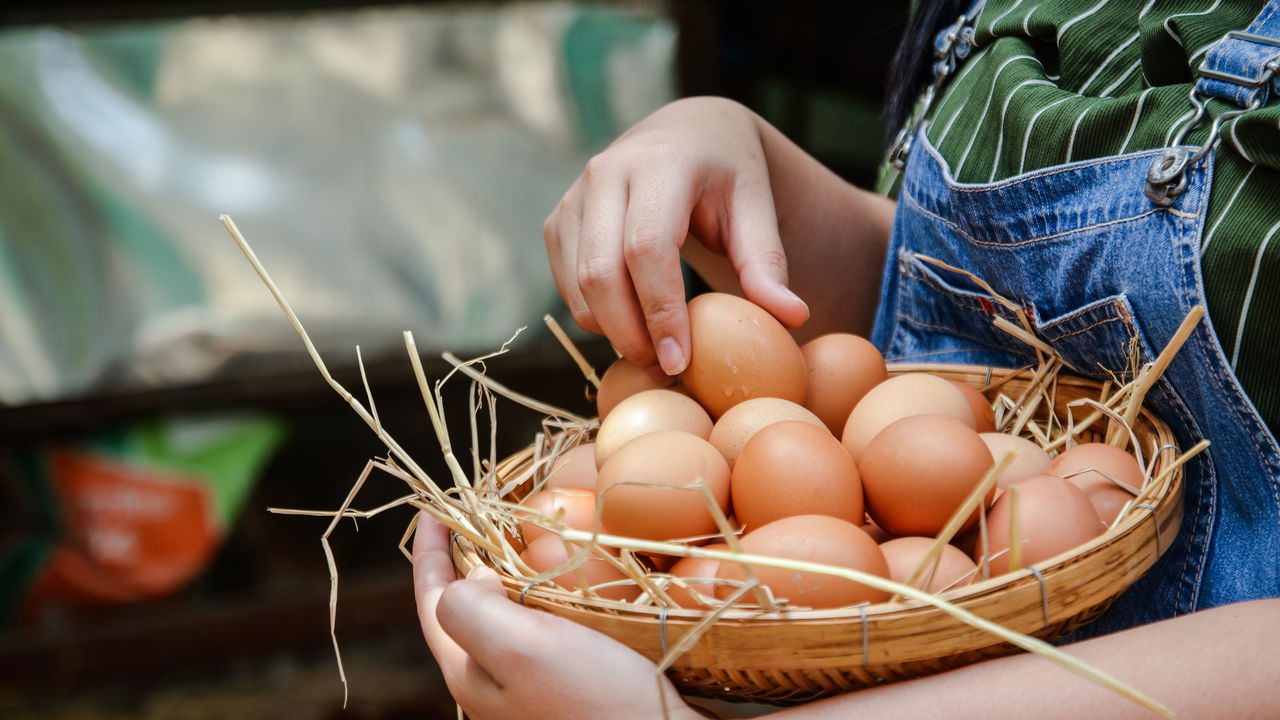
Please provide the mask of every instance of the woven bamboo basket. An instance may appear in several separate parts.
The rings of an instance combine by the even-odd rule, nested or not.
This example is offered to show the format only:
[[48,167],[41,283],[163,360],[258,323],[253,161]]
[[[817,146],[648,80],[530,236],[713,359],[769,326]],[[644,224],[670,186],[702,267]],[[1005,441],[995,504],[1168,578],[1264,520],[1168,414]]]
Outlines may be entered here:
[[[778,703],[795,703],[880,684],[928,675],[1017,651],[1014,647],[925,603],[910,601],[826,610],[784,610],[774,613],[729,609],[669,668],[668,675],[683,692],[711,697]],[[1180,468],[1166,473],[1179,454],[1170,427],[1144,408],[1132,429],[1145,457],[1154,459],[1150,477],[1159,484],[1111,530],[1083,546],[1031,567],[947,592],[940,597],[1016,632],[1052,640],[1098,616],[1120,594],[1142,576],[1173,541],[1182,517],[1182,480]],[[705,611],[638,605],[593,598],[547,586],[533,586],[503,573],[505,587],[513,599],[595,629],[658,661],[705,617]],[[924,371],[979,387],[1003,381],[1004,392],[1015,395],[1030,382],[1031,372],[972,366],[904,364],[890,366],[890,375]],[[1061,418],[1071,400],[1099,397],[1099,382],[1062,375],[1056,380],[1055,410]],[[459,536],[454,543],[454,563],[463,574],[486,561],[484,553]],[[510,477],[529,467],[534,455],[532,447],[503,461],[497,474]]]

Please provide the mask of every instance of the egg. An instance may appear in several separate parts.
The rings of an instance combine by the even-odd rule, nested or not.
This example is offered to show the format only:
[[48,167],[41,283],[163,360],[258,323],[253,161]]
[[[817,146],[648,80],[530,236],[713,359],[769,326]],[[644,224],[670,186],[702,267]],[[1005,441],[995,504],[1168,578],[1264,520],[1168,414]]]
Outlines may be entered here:
[[955,380],[950,380],[965,396],[973,413],[975,421],[975,429],[982,433],[995,431],[995,423],[994,412],[990,402],[984,395],[971,385]]
[[623,358],[618,358],[606,371],[601,378],[597,393],[596,403],[599,416],[602,420],[624,399],[640,392],[656,389],[671,389],[678,392],[682,391],[673,378],[663,383],[654,380],[645,369]]
[[[932,581],[926,587],[925,582],[930,576],[927,569],[918,577],[915,586],[932,593],[939,593],[949,589],[970,584],[975,576],[976,563],[961,550],[947,543],[942,549],[936,569],[932,573]],[[891,579],[906,584],[934,543],[934,538],[912,536],[897,538],[880,544],[889,566]]]
[[[889,569],[883,553],[873,540],[856,525],[824,515],[801,515],[778,520],[745,535],[739,543],[744,553],[850,568],[887,578]],[[840,607],[863,602],[880,602],[888,599],[888,593],[854,581],[830,575],[754,566],[753,571],[757,579],[771,590],[775,598],[788,600],[791,605],[818,608]],[[741,565],[726,561],[722,563],[717,574],[718,578],[742,581],[747,576]],[[733,594],[737,588],[724,583],[715,590],[722,600]]]
[[797,421],[785,421],[770,425],[757,433],[747,443],[732,470],[731,493],[736,517],[749,531],[788,516],[816,514],[832,516],[859,525],[864,519],[862,487],[857,467],[842,444],[831,435],[824,426]]
[[[1101,534],[1105,528],[1085,493],[1068,481],[1049,475],[1038,475],[1015,484],[1019,506],[1019,522],[1021,546],[1021,567],[1032,565],[1073,549]],[[988,512],[987,519],[991,575],[995,576],[1008,572],[1010,568],[1009,554],[1011,506],[1015,495],[1007,490]]]
[[[678,560],[669,570],[669,574],[684,579],[700,579],[704,581],[687,583],[700,594],[712,599],[716,598],[716,584],[710,580],[715,580],[720,561],[708,558],[686,557]],[[707,604],[699,602],[688,590],[673,583],[667,587],[666,591],[669,597],[681,607],[688,608],[707,608]],[[706,546],[707,549],[721,550],[726,551],[730,549],[727,545],[720,543]]]
[[887,541],[893,539],[893,536],[871,521],[866,521],[860,527],[880,545]]
[[690,489],[701,478],[721,511],[725,511],[729,505],[730,471],[721,454],[703,438],[682,431],[659,431],[638,437],[617,450],[600,469],[597,481],[597,494],[602,504],[603,525],[613,534],[652,540],[670,540],[710,534],[718,530],[704,492]]
[[798,404],[778,398],[755,398],[741,402],[731,408],[715,422],[708,439],[723,455],[731,468],[745,444],[760,430],[774,423],[791,420],[805,421],[819,427],[825,427],[817,416]]
[[908,373],[892,377],[868,391],[849,416],[842,432],[842,440],[856,461],[860,460],[865,447],[879,432],[895,421],[915,415],[930,414],[949,416],[974,429],[975,420],[968,401],[963,393],[951,382],[943,378],[922,373]]
[[[599,557],[588,557],[578,568],[553,577],[551,581],[564,589],[575,590],[581,588],[583,577],[588,587],[626,579],[626,574],[606,560]],[[532,541],[520,555],[524,562],[537,573],[547,572],[570,561],[570,554],[565,543],[558,535],[546,534]],[[609,600],[631,601],[640,595],[641,589],[633,583],[594,590],[600,596]]]
[[553,462],[548,474],[544,489],[571,488],[580,488],[594,491],[596,485],[597,467],[595,461],[595,443],[583,443],[563,453]]
[[709,415],[691,397],[669,390],[647,390],[628,397],[618,404],[600,426],[595,439],[595,457],[597,468],[601,468],[613,452],[636,437],[660,430],[677,430],[687,432],[705,439],[710,435],[713,424]]
[[[988,448],[971,426],[953,418],[937,415],[917,415],[897,420],[872,439],[858,463],[868,513],[876,523],[895,536],[936,536],[994,463]],[[976,522],[979,509],[959,529],[964,529]]]
[[980,437],[989,449],[994,462],[999,462],[1011,450],[1016,450],[1017,453],[1006,468],[996,477],[996,487],[1002,491],[1010,485],[1035,475],[1045,473],[1053,459],[1041,447],[1029,439],[1002,433],[980,432]]
[[1065,478],[1086,493],[1102,521],[1109,525],[1116,519],[1124,505],[1136,496],[1116,484],[1113,479],[1125,484],[1135,490],[1141,490],[1145,483],[1145,475],[1136,458],[1124,450],[1102,443],[1088,443],[1063,451],[1049,466],[1047,472]]
[[[540,491],[521,503],[523,511],[517,510],[516,517],[527,517],[531,514],[556,518],[569,527],[590,532],[594,525],[596,512],[596,500],[594,490],[587,490],[579,488],[560,488]],[[527,543],[551,531],[531,520],[522,520],[519,524],[521,535]]]
[[723,293],[707,293],[693,298],[688,305],[691,339],[691,350],[688,366],[681,376],[682,383],[692,396],[715,417],[720,417],[738,402],[759,397],[777,397],[801,404],[806,396],[807,372],[800,348],[785,327],[768,313],[747,300]]
[[811,340],[801,347],[808,375],[806,396],[803,404],[826,425],[833,435],[839,435],[855,405],[872,388],[887,378],[886,364],[882,355],[874,345],[864,338],[848,333],[831,333]]

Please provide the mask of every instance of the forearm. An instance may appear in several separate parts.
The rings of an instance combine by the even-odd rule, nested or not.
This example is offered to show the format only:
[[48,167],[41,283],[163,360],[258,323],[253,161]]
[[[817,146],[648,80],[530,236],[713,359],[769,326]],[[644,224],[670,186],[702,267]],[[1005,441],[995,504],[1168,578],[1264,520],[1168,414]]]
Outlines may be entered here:
[[[1280,645],[1280,600],[1262,600],[1221,607],[1068,646],[1066,651],[1171,707],[1181,718],[1272,718],[1280,707],[1280,663],[1276,662],[1275,648]],[[1088,718],[1101,720],[1155,717],[1142,707],[1034,655],[1018,655],[975,665],[931,677],[858,692],[767,715],[778,720],[819,720],[856,717],[893,718],[1038,718],[1042,720]]]
[[[895,206],[894,201],[848,184],[758,116],[756,121],[770,177],[779,229],[787,260],[790,287],[810,306],[810,320],[794,332],[801,341],[829,332],[842,331],[869,334],[878,300],[879,284]],[[716,290],[739,293],[734,272],[727,259],[689,242],[684,253],[685,260]]]

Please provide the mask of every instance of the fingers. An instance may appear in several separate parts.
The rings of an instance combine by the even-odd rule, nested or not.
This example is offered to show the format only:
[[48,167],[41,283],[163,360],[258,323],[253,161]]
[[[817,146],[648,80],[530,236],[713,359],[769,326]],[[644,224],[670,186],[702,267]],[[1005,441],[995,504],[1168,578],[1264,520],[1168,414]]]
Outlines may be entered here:
[[583,200],[582,228],[578,250],[578,287],[595,320],[615,349],[630,361],[645,369],[657,365],[658,359],[636,296],[636,291],[624,257],[623,236],[628,210],[627,188],[622,180],[607,179],[597,176],[592,177]]
[[449,531],[425,513],[420,513],[413,548],[414,585],[419,620],[424,636],[452,694],[464,706],[478,708],[492,707],[495,702],[500,702],[500,688],[489,673],[469,656],[467,652],[453,640],[441,626],[437,616],[441,597],[456,578],[450,554]]
[[449,552],[449,531],[424,512],[419,514],[419,522],[415,535],[413,547],[413,573],[418,615],[425,639],[444,672],[463,667],[467,659],[466,654],[441,628],[436,616],[436,612],[440,597],[445,589],[456,577]]
[[805,302],[789,289],[786,258],[778,231],[776,215],[770,186],[766,176],[758,179],[740,178],[735,186],[731,200],[728,252],[747,298],[767,311],[788,327],[797,327],[809,318],[809,310]]
[[544,239],[546,243],[549,262],[557,289],[577,324],[588,332],[603,333],[579,288],[578,277],[578,249],[581,226],[583,182],[579,180],[569,190],[553,212],[548,217],[543,226]]
[[690,332],[680,260],[680,248],[688,234],[689,219],[695,199],[690,182],[680,176],[649,173],[633,179],[622,238],[624,258],[647,331],[646,339],[656,351],[658,363],[667,375],[679,375],[689,363]]
[[536,635],[544,617],[535,610],[522,607],[508,599],[499,579],[493,571],[483,567],[477,569],[469,579],[452,584],[443,594],[436,612],[440,627],[468,654],[494,677],[497,685],[504,685],[503,677],[515,672],[528,672],[530,648],[537,646]]

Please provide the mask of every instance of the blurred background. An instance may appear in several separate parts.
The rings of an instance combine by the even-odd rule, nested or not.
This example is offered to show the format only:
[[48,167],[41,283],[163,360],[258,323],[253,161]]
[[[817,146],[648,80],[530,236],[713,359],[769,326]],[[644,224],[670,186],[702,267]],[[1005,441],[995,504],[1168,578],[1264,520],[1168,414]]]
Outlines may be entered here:
[[[520,326],[529,326],[489,373],[512,388],[588,413],[583,377],[541,324],[545,312],[568,320],[546,267],[540,223],[589,157],[630,125],[677,96],[715,94],[742,100],[851,182],[869,184],[881,154],[883,80],[908,4],[675,0],[660,2],[387,3],[329,0],[46,2],[0,8],[0,718],[455,718],[454,708],[418,632],[407,564],[396,546],[413,513],[405,508],[337,528],[332,539],[341,579],[337,621],[352,695],[345,711],[328,632],[328,572],[319,541],[326,519],[268,515],[266,507],[336,509],[378,445],[372,434],[320,378],[292,329],[217,220],[232,215],[301,317],[339,381],[359,389],[358,344],[382,420],[434,478],[447,478],[404,353],[399,331],[413,330],[432,377],[443,375],[442,350],[470,356],[496,349]],[[540,418],[509,405],[498,422],[500,452],[513,452],[532,440]],[[371,508],[402,495],[396,479],[375,475],[355,505]],[[600,340],[578,332],[579,345],[601,372],[614,356]],[[465,385],[446,397],[456,427],[466,422]]]

